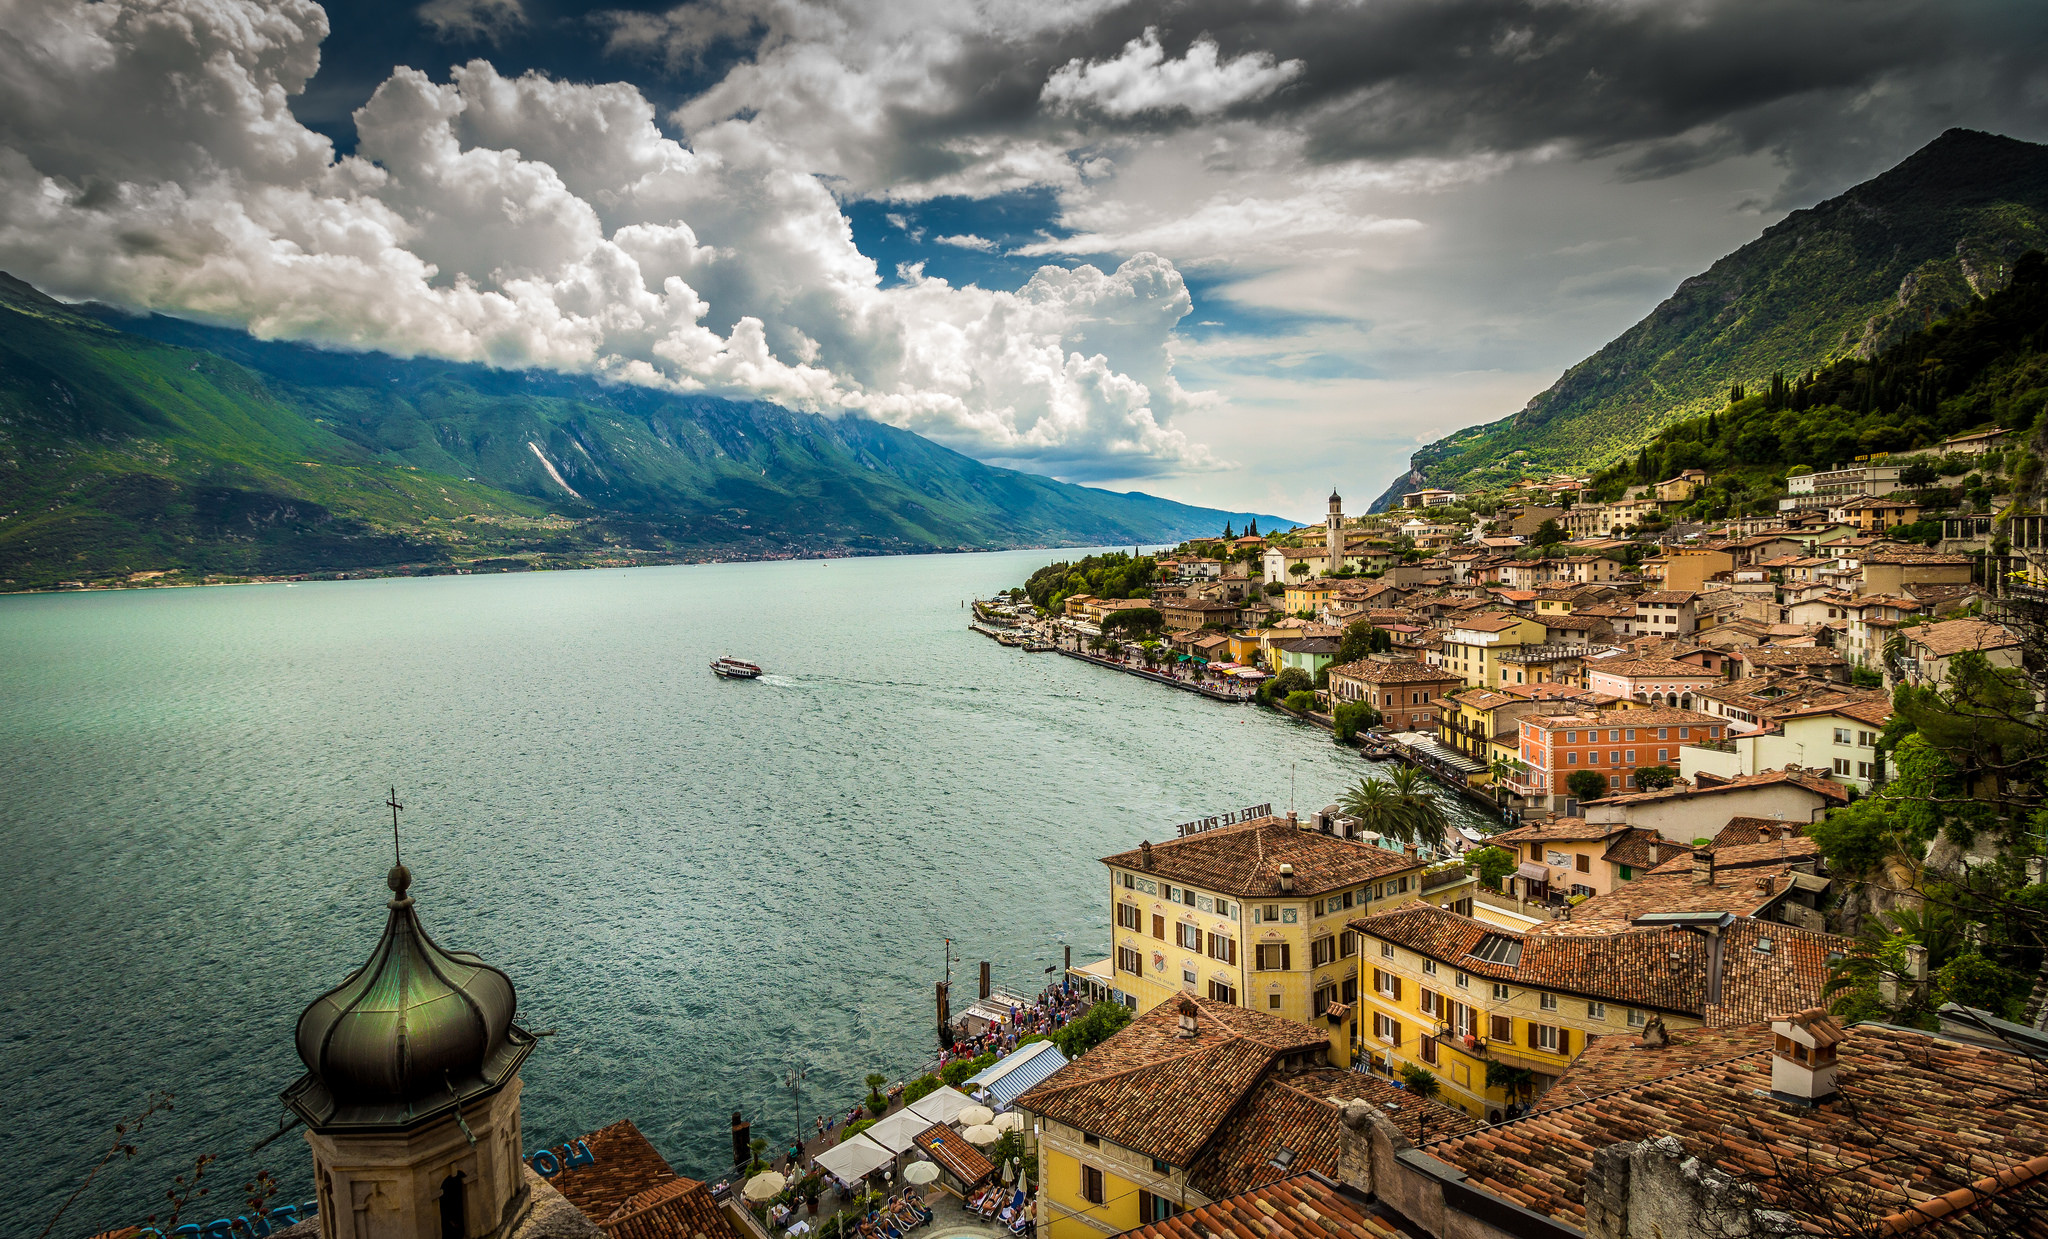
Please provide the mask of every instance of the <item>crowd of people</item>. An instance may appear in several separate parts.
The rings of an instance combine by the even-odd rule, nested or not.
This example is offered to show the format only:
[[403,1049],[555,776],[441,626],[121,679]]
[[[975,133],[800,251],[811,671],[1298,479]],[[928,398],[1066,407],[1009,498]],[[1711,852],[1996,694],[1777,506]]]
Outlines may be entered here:
[[1030,1006],[1010,1005],[1008,1017],[975,1036],[956,1040],[952,1048],[941,1051],[937,1069],[941,1071],[950,1063],[963,1059],[971,1060],[989,1052],[1005,1055],[1015,1050],[1020,1039],[1036,1035],[1050,1036],[1070,1020],[1085,1012],[1090,1002],[1060,983],[1047,987]]

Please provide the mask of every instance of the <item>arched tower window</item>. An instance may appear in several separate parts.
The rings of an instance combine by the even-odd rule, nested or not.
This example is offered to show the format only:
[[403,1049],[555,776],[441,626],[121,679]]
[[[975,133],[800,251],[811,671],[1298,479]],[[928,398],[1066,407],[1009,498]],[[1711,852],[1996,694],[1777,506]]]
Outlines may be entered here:
[[440,1198],[441,1239],[468,1239],[465,1215],[465,1188],[460,1174],[450,1176],[442,1182]]

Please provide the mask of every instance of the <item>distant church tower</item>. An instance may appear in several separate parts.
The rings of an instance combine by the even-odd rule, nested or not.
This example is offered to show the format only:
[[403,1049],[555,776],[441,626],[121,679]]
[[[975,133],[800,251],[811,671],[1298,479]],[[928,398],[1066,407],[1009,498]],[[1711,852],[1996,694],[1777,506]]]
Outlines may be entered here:
[[416,915],[407,868],[396,864],[388,874],[389,913],[382,937],[366,963],[344,982],[309,1005],[299,1019],[295,1041],[308,1072],[282,1094],[282,1101],[305,1123],[313,1156],[321,1239],[504,1239],[519,1225],[530,1206],[522,1168],[519,1069],[536,1044],[533,1036],[515,1024],[516,996],[510,977],[470,953],[443,950],[427,936]]
[[1329,560],[1329,572],[1334,573],[1342,571],[1346,546],[1343,528],[1344,520],[1340,495],[1334,489],[1329,498],[1326,528],[1326,543]]

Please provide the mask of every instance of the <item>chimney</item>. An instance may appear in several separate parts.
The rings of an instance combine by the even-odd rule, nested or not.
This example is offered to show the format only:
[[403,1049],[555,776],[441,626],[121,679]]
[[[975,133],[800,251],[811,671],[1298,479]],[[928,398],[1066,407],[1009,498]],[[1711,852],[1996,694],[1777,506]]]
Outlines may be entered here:
[[1837,1048],[1847,1035],[1822,1007],[1771,1017],[1773,1037],[1772,1064],[1772,1094],[1778,1099],[1810,1107],[1833,1096],[1836,1092]]
[[1648,842],[1648,853],[1650,867],[1655,868],[1661,861],[1661,837],[1653,837]]
[[1777,838],[1779,842],[1789,841],[1793,836],[1793,825],[1788,822],[1781,822],[1777,827]]
[[1639,1038],[1639,1043],[1643,1046],[1653,1048],[1662,1048],[1669,1044],[1668,1032],[1660,1016],[1652,1016],[1646,1021]]
[[1756,888],[1762,893],[1767,895],[1775,893],[1775,877],[1768,875],[1757,879]]
[[1294,873],[1293,866],[1289,863],[1282,863],[1279,868],[1278,880],[1279,888],[1282,893],[1292,893],[1294,886]]
[[1691,854],[1691,875],[1693,884],[1710,886],[1714,883],[1715,871],[1713,854],[1710,848],[1694,848]]
[[1192,998],[1182,995],[1178,1005],[1178,1026],[1177,1037],[1184,1039],[1194,1039],[1198,1034],[1199,1007]]
[[1140,847],[1141,857],[1141,868],[1150,872],[1153,868],[1153,845],[1148,841],[1141,841]]
[[1300,824],[1300,819],[1295,811],[1290,809],[1287,815],[1287,822],[1289,826],[1298,827]]
[[1410,860],[1415,860],[1419,854],[1419,846],[1413,843],[1409,843],[1404,845],[1403,851],[1406,858]]

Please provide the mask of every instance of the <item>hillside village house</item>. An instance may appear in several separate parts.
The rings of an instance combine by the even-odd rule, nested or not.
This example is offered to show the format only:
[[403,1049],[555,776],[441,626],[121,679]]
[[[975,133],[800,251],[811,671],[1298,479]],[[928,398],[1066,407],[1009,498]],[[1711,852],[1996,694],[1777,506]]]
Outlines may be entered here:
[[1305,1022],[1323,1016],[1333,1004],[1353,1002],[1355,940],[1343,924],[1348,915],[1400,906],[1428,895],[1445,903],[1467,898],[1476,879],[1459,866],[1426,883],[1423,862],[1414,851],[1394,851],[1318,829],[1316,823],[1269,817],[1107,856],[1113,918],[1112,982],[1119,999],[1141,1013],[1184,992]]
[[1464,685],[1460,677],[1403,655],[1384,653],[1331,668],[1328,692],[1332,703],[1361,702],[1380,712],[1383,725],[1392,732],[1434,732],[1439,718],[1452,708],[1445,699]]
[[1571,772],[1585,768],[1603,774],[1614,793],[1634,788],[1634,771],[1640,767],[1677,764],[1680,746],[1690,739],[1721,739],[1723,726],[1709,715],[1667,707],[1640,708],[1523,716],[1519,721],[1519,767],[1509,775],[1509,785],[1529,806],[1565,811],[1571,798],[1566,785]]
[[1591,691],[1659,706],[1668,704],[1691,710],[1695,693],[1720,683],[1722,677],[1702,666],[1665,658],[1640,657],[1591,662],[1586,667],[1586,684]]
[[1316,580],[1304,580],[1287,584],[1284,595],[1284,608],[1290,615],[1305,612],[1318,612],[1337,596],[1338,583],[1329,579]]
[[1879,695],[1863,699],[1834,702],[1781,713],[1770,730],[1733,736],[1725,745],[1712,747],[1688,746],[1680,748],[1680,774],[1690,780],[1702,772],[1728,780],[1793,765],[1826,769],[1837,782],[1868,793],[1877,774],[1875,744],[1892,711],[1889,701]]
[[1546,636],[1543,624],[1536,619],[1493,612],[1454,619],[1444,636],[1444,643],[1438,659],[1443,668],[1458,675],[1468,686],[1483,687],[1499,681],[1497,653],[1516,646],[1541,644]]
[[1726,822],[1738,817],[1778,820],[1803,826],[1818,819],[1825,810],[1849,803],[1848,788],[1817,771],[1780,769],[1725,779],[1701,771],[1690,786],[1680,785],[1661,790],[1629,792],[1579,806],[1588,823],[1617,823],[1653,831],[1669,842],[1689,844],[1704,833],[1700,828],[1703,822]]
[[1272,647],[1277,653],[1278,670],[1299,669],[1314,678],[1333,661],[1341,646],[1339,639],[1329,637],[1302,637],[1278,642]]
[[[1569,922],[1552,922],[1528,932],[1510,931],[1425,904],[1350,922],[1359,935],[1360,1057],[1387,1072],[1411,1064],[1431,1071],[1441,1083],[1440,1099],[1494,1122],[1550,1089],[1593,1035],[1639,1036],[1653,1020],[1668,1030],[1750,1023],[1786,1003],[1802,1008],[1820,1000],[1829,977],[1829,956],[1855,949],[1850,939],[1734,916],[1697,926],[1642,928],[1595,934],[1576,933]],[[1522,1093],[1488,1076],[1490,1063],[1528,1071],[1533,1083]]]
[[1166,625],[1174,629],[1199,629],[1213,625],[1220,628],[1235,625],[1240,617],[1240,608],[1230,603],[1199,599],[1171,601],[1160,599],[1157,604]]
[[[1966,650],[1981,652],[1992,666],[2015,667],[2020,666],[2021,642],[2017,634],[1991,621],[1964,618],[1917,625],[1898,631],[1903,647],[1896,678],[1898,682],[1916,686],[1941,687],[1948,683],[1950,659]],[[1887,667],[1888,684],[1894,678]]]
[[1488,844],[1506,849],[1517,857],[1519,867],[1509,880],[1511,892],[1521,899],[1535,901],[1605,894],[1678,853],[1675,845],[1665,844],[1652,832],[1640,831],[1621,823],[1590,823],[1580,817],[1561,817],[1488,836]]
[[1858,592],[1897,595],[1908,592],[1908,587],[1917,584],[1969,585],[1972,579],[1972,560],[1965,555],[1921,554],[1884,550],[1861,555],[1861,585]]

